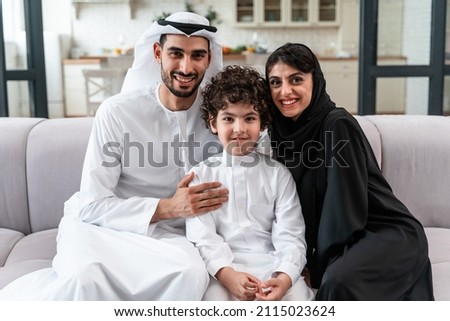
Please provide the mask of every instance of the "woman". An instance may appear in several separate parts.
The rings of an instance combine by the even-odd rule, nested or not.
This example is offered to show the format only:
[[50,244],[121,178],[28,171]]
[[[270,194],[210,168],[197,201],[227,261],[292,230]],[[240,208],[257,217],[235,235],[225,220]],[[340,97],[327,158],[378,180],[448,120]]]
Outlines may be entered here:
[[427,241],[422,225],[395,196],[380,171],[370,145],[358,123],[345,109],[337,107],[326,92],[324,77],[317,58],[306,45],[287,43],[271,54],[266,63],[266,75],[274,105],[274,120],[270,132],[275,154],[293,173],[306,224],[307,264],[312,286],[318,289],[316,300],[433,300],[433,291]]

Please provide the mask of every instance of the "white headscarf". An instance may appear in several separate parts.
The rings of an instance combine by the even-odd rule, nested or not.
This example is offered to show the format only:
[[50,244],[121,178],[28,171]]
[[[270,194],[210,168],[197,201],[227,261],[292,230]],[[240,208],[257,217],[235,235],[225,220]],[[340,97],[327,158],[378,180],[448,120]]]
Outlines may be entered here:
[[136,43],[134,52],[135,58],[132,66],[127,73],[122,88],[121,92],[127,92],[152,85],[161,81],[161,66],[156,60],[153,53],[153,44],[159,41],[161,34],[180,34],[188,36],[200,36],[209,39],[211,55],[211,61],[209,67],[206,72],[202,84],[210,80],[217,72],[221,71],[223,65],[222,54],[222,48],[215,33],[215,28],[210,26],[208,19],[195,13],[187,12],[180,12],[171,15],[164,20],[154,21],[150,28],[146,30]]

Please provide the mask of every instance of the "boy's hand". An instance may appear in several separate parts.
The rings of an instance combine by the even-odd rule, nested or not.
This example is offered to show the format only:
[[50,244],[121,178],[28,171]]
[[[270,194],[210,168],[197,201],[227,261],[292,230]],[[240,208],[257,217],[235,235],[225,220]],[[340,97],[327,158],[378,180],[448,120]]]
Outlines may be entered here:
[[255,294],[256,298],[261,301],[280,301],[292,285],[291,278],[287,274],[280,272],[276,278],[272,278],[261,284],[258,293]]
[[259,288],[261,281],[255,277],[247,273],[243,272],[238,272],[230,267],[224,267],[216,274],[216,278],[228,289],[233,296],[242,301],[249,301],[254,300]]

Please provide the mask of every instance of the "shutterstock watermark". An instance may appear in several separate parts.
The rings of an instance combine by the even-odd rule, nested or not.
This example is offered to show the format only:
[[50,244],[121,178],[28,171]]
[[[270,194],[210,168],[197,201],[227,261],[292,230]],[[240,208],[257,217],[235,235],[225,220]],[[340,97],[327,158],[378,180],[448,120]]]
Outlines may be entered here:
[[[114,167],[118,166],[143,168],[147,166],[163,168],[173,164],[185,168],[194,166],[198,163],[222,152],[223,146],[217,141],[210,141],[203,143],[196,139],[194,134],[189,135],[187,141],[181,139],[179,134],[175,135],[173,141],[154,142],[131,141],[129,133],[124,133],[123,143],[114,141],[105,143],[101,149],[106,158],[101,165],[105,167]],[[325,138],[324,143],[312,140],[305,143],[301,146],[296,146],[293,141],[284,141],[280,143],[267,142],[255,147],[260,153],[270,155],[270,148],[276,150],[279,158],[284,160],[286,167],[296,167],[300,165],[310,168],[341,166],[339,167],[349,167],[341,153],[350,141],[344,140],[334,141],[333,132],[325,132]],[[274,166],[278,162],[270,157],[262,157],[257,153],[251,153],[241,160],[240,165],[246,167],[256,166],[262,160],[269,166]],[[249,150],[254,148],[257,142],[248,142],[240,146],[240,150]],[[217,162],[205,161],[206,166],[216,167],[221,164]],[[237,147],[228,145],[229,150]],[[231,156],[224,160],[231,161]]]
[[336,166],[343,168],[348,168],[349,166],[342,153],[344,149],[348,144],[350,140],[339,140],[335,141],[333,132],[329,131],[326,131],[324,137],[324,142],[310,140],[302,144],[302,146],[296,146],[295,141],[284,141],[280,143],[276,143],[274,148],[278,153],[278,157],[284,160],[285,166],[289,168],[294,168],[301,165],[310,168],[318,168],[324,166],[330,168]]

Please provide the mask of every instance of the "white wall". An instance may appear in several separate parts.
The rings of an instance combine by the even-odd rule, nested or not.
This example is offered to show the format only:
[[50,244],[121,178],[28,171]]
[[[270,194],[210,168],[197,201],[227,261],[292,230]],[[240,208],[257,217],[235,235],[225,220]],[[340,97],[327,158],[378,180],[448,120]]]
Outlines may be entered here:
[[72,46],[72,6],[70,0],[42,0],[43,22],[43,29],[46,31],[57,32],[60,36],[62,48],[62,54],[63,58],[68,58],[70,49]]
[[379,0],[378,30],[378,55],[382,56],[389,55],[393,56],[395,55],[399,56],[402,55],[403,32],[404,30],[403,22],[405,17],[403,16],[404,12],[404,2],[409,2],[402,0]]
[[[81,48],[88,54],[100,54],[103,48],[112,48],[123,45],[132,47],[138,38],[151,24],[153,20],[164,12],[184,11],[185,7],[185,0],[167,0],[163,1],[145,0],[134,0],[133,20],[129,16],[128,4],[100,3],[80,4],[77,19],[74,16],[70,0],[44,0],[46,14],[44,18],[53,20],[47,24],[55,28],[59,22],[62,26],[60,31],[64,33],[71,29],[73,40],[73,45]],[[190,2],[199,14],[205,14],[210,4],[218,14],[221,23],[216,25],[223,44],[232,47],[252,42],[254,32],[258,32],[258,38],[266,40],[269,46],[269,51],[274,49],[288,41],[305,43],[321,54],[330,43],[339,41],[339,28],[289,28],[251,29],[237,28],[233,25],[234,13],[232,5],[235,1],[191,0]],[[359,41],[356,34],[355,42]],[[347,1],[354,2],[356,0],[342,0]],[[71,27],[67,25],[71,20]],[[71,19],[68,18],[68,11]]]
[[71,34],[72,30],[71,23],[71,13],[72,8],[70,0],[42,0],[43,22],[43,26],[44,30],[54,31],[63,34]]

